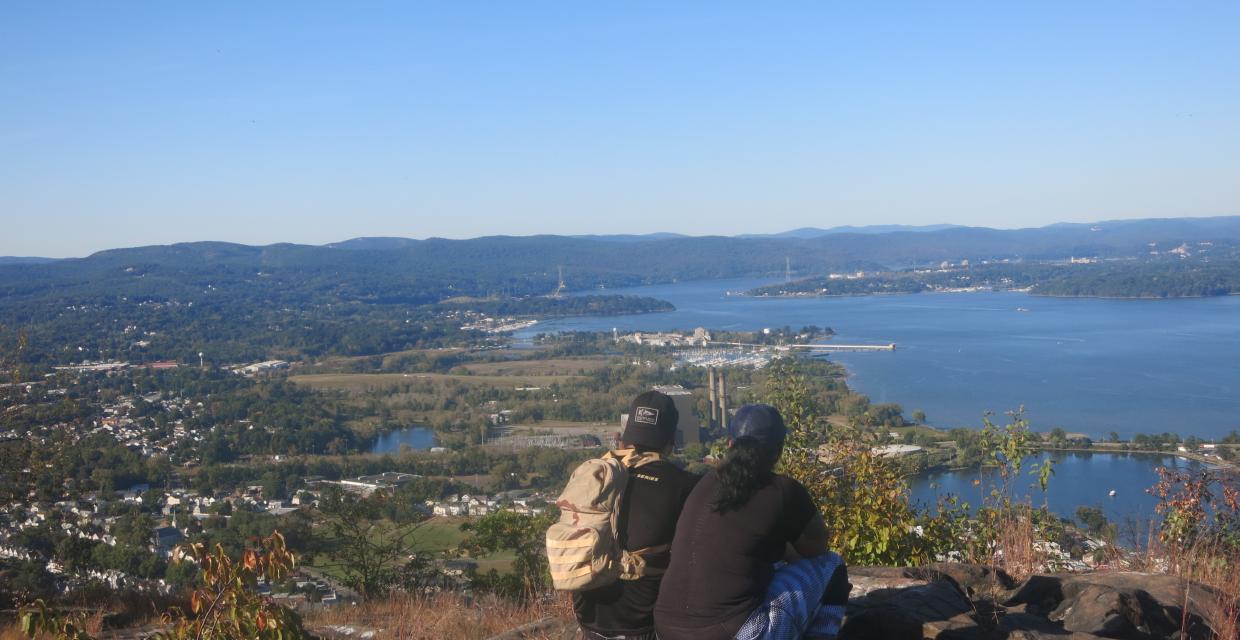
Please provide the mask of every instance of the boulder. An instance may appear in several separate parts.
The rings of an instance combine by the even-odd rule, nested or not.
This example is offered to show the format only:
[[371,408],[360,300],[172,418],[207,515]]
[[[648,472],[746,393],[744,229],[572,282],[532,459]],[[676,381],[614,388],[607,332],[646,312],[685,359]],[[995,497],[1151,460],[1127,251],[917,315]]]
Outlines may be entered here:
[[989,598],[994,599],[1016,586],[1014,580],[1003,570],[983,565],[958,563],[937,563],[929,565],[905,569],[905,574],[911,578],[917,578],[929,582],[946,578],[954,582],[971,599]]
[[1207,639],[1213,635],[1205,621],[1217,613],[1218,593],[1201,585],[1191,584],[1173,576],[1132,572],[1076,574],[1062,579],[1063,601],[1048,615],[1051,620],[1062,621],[1066,630],[1092,633],[1103,637],[1140,639],[1178,637],[1188,639]]
[[1008,611],[1002,617],[995,630],[995,637],[1002,638],[1006,640],[1092,640],[1099,637],[1092,634],[1066,631],[1061,625],[1051,622],[1046,617],[1020,611]]
[[[983,565],[944,563],[915,568],[881,567],[849,567],[849,577],[853,587],[839,640],[1094,640],[1100,638],[1146,640],[1173,638],[1181,640],[1204,640],[1213,636],[1205,621],[1218,615],[1219,593],[1197,584],[1187,588],[1184,580],[1167,575],[1130,572],[1034,575],[1018,585],[1005,573]],[[573,621],[548,617],[495,636],[495,640],[519,640],[525,638],[573,638],[577,632]],[[1182,620],[1187,620],[1186,630],[1181,631]]]
[[900,589],[927,584],[930,580],[916,578],[909,575],[910,569],[901,567],[848,567],[849,581],[852,586],[850,600],[856,600],[877,591],[892,589]]
[[1006,607],[1021,607],[1026,611],[1037,614],[1046,615],[1057,608],[1064,601],[1062,577],[1051,575],[1034,575],[1018,586],[1012,589],[1000,602]]
[[[874,589],[862,597],[850,599],[847,616],[840,634],[840,639],[882,638],[920,640],[924,638],[952,638],[983,637],[968,634],[978,630],[978,624],[970,617],[975,608],[960,589],[949,579],[910,585]],[[894,579],[902,582],[910,579],[902,576]]]
[[[1164,632],[1157,637],[1168,637],[1175,629],[1175,625],[1161,626],[1162,619],[1150,621],[1150,613],[1158,607],[1151,607],[1149,603],[1143,603],[1138,595],[1132,592],[1118,590],[1101,585],[1087,585],[1072,596],[1064,600],[1059,607],[1050,614],[1049,619],[1062,622],[1065,630],[1084,632],[1111,638],[1147,638],[1154,637],[1150,630],[1157,627]],[[1164,616],[1154,614],[1158,619]]]
[[1131,572],[1035,575],[1016,585],[1007,574],[984,566],[948,563],[915,568],[850,568],[850,579],[854,587],[840,639],[868,638],[966,640],[989,638],[1009,640],[1087,640],[1095,638],[1204,640],[1213,636],[1206,622],[1218,616],[1219,593],[1197,584],[1187,588],[1184,580],[1168,575]]

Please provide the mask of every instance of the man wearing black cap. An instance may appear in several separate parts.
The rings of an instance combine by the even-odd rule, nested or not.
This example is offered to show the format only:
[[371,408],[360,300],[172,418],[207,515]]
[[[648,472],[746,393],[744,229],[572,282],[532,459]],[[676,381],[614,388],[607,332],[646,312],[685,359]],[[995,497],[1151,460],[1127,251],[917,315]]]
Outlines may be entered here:
[[[600,588],[573,593],[574,609],[585,638],[592,640],[655,640],[653,612],[664,570],[669,564],[669,551],[678,518],[686,499],[699,478],[661,458],[631,470],[617,520],[620,547],[629,551],[656,548],[665,550],[652,554],[644,554],[647,570],[643,577],[635,580],[620,580]],[[670,397],[657,391],[648,391],[637,396],[632,403],[621,439],[624,448],[636,449],[638,453],[652,453],[666,458],[674,448],[679,414]]]

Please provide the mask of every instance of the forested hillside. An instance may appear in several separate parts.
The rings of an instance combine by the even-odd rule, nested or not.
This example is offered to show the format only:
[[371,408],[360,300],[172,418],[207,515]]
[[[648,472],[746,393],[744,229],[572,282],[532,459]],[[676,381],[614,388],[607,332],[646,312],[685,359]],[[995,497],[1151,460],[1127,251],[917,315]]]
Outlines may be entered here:
[[[207,242],[108,250],[80,259],[0,264],[0,325],[25,330],[41,357],[57,361],[106,358],[193,360],[203,350],[225,361],[330,353],[361,355],[446,344],[459,337],[461,323],[444,315],[466,307],[480,313],[535,316],[656,311],[669,308],[659,301],[611,297],[549,302],[543,296],[559,288],[561,273],[566,290],[582,292],[636,285],[716,278],[815,278],[838,272],[880,274],[876,280],[830,282],[843,293],[908,292],[935,286],[969,286],[987,279],[987,271],[920,278],[891,275],[892,271],[952,262],[1023,261],[1025,266],[988,266],[1005,286],[1036,286],[1036,292],[1061,295],[1213,295],[1237,291],[1234,259],[1240,242],[1240,218],[1123,221],[1014,230],[954,227],[933,231],[833,233],[816,237],[688,237],[667,235],[586,238],[554,236],[486,237],[468,240],[364,238],[323,246],[284,244],[257,246]],[[1082,269],[1064,270],[1029,264],[1089,255],[1105,262]],[[469,300],[465,307],[444,301]]]

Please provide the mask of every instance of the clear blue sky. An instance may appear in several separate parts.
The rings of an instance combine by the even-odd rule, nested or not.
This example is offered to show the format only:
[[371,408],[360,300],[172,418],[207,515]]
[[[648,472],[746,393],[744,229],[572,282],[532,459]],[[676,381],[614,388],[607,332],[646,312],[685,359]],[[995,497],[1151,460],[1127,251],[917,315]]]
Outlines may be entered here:
[[322,243],[367,235],[470,237],[489,234],[686,232],[728,234],[844,224],[951,223],[1005,227],[1129,217],[1240,214],[1240,2],[1012,2],[834,3],[396,3],[14,2],[0,4],[0,255],[76,256],[111,247],[199,240]]

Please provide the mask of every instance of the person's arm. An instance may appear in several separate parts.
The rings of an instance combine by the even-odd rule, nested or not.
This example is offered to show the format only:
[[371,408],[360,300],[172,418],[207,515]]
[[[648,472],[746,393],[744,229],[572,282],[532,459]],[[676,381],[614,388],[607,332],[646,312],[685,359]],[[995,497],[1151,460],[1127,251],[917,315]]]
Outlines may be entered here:
[[824,554],[828,551],[828,532],[823,518],[820,513],[815,513],[805,527],[800,535],[792,544],[794,550],[801,558],[809,558]]

